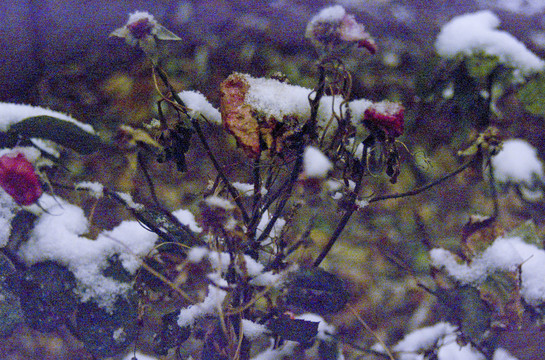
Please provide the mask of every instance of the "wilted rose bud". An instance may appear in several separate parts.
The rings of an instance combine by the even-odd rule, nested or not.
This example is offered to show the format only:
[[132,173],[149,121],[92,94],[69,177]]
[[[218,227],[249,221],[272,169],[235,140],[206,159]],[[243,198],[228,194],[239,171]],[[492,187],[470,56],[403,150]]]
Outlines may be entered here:
[[150,58],[154,62],[156,63],[158,59],[156,39],[163,40],[181,40],[178,36],[173,33],[157,22],[153,16],[147,12],[138,11],[131,14],[125,26],[117,29],[109,35],[124,38],[127,43],[132,46],[138,45]]
[[30,205],[36,202],[42,193],[42,189],[38,177],[35,172],[33,165],[27,160],[23,154],[20,153],[16,154],[7,154],[0,157],[0,186],[20,205]]
[[376,53],[377,48],[376,44],[369,34],[365,30],[364,26],[356,21],[354,16],[346,13],[345,9],[339,5],[335,5],[324,9],[310,20],[307,26],[306,32],[306,36],[317,48],[330,51],[352,44],[357,43],[359,47],[364,47],[372,54]]
[[366,126],[373,128],[378,128],[384,131],[387,136],[394,138],[403,134],[404,128],[404,107],[398,103],[387,101],[381,101],[383,102],[373,103],[365,112],[363,121]]

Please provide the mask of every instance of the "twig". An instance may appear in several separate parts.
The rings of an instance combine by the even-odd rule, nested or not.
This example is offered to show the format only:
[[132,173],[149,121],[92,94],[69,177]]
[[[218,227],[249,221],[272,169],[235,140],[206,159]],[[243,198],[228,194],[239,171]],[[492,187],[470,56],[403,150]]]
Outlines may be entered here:
[[431,187],[435,186],[444,181],[460,173],[469,167],[478,157],[474,155],[474,157],[464,164],[452,172],[426,185],[407,192],[401,193],[397,193],[381,196],[374,197],[368,200],[368,203],[372,203],[389,199],[393,199],[407,197],[416,195],[431,188]]
[[395,358],[389,349],[379,336],[370,328],[368,324],[364,321],[350,304],[347,304],[347,306],[350,311],[358,320],[371,335],[380,343],[391,360],[395,360]]
[[209,146],[206,140],[206,138],[198,122],[195,118],[191,118],[192,124],[199,138],[215,168],[228,190],[233,199],[240,210],[245,224],[249,224],[250,219],[246,210],[236,189],[232,185],[222,170],[220,165]]

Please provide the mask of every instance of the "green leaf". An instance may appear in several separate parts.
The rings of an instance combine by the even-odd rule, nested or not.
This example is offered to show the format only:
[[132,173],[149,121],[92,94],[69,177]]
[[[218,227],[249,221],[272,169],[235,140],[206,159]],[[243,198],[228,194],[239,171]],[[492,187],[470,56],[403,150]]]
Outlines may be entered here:
[[465,63],[467,69],[470,76],[477,79],[486,79],[500,64],[499,58],[497,56],[491,55],[484,53],[477,53],[467,58]]
[[545,78],[544,74],[539,74],[538,76],[532,79],[523,87],[518,91],[517,97],[522,103],[525,109],[529,112],[535,115],[545,115]]
[[74,123],[49,116],[38,116],[25,119],[11,126],[8,132],[8,136],[11,142],[17,143],[21,136],[26,139],[35,138],[39,138],[49,140],[82,154],[85,155],[91,154],[100,148],[102,144],[101,139],[95,134],[89,133]]

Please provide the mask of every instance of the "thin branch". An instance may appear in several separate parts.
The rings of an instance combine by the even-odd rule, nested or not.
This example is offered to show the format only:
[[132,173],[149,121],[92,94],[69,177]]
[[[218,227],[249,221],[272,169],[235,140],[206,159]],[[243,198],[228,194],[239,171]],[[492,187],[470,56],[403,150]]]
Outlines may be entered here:
[[429,189],[450,178],[455,176],[463,171],[473,164],[478,157],[479,156],[475,156],[464,164],[452,172],[424,186],[420,187],[408,192],[401,193],[397,193],[380,196],[375,197],[368,200],[368,203],[372,203],[389,199],[393,199],[407,197],[416,195]]
[[198,122],[195,118],[191,118],[192,124],[199,138],[215,168],[228,190],[233,199],[240,210],[245,224],[248,224],[250,221],[248,214],[242,202],[237,190],[233,187],[231,183],[227,178],[222,169],[220,165],[209,146],[206,140],[206,138]]

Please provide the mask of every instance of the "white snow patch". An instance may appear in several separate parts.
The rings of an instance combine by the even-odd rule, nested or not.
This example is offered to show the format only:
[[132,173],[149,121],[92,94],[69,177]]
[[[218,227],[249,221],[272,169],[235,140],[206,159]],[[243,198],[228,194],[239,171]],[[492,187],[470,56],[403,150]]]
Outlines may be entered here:
[[223,209],[229,211],[234,209],[235,205],[230,201],[221,197],[212,195],[212,196],[207,197],[204,201],[205,204],[211,208],[218,208]]
[[[279,238],[281,236],[282,230],[286,223],[285,219],[282,218],[278,218],[273,226],[272,230],[271,230],[267,239],[270,241],[273,239]],[[267,226],[272,217],[267,210],[264,212],[256,229],[256,239],[260,237],[263,231]]]
[[438,55],[448,58],[452,58],[459,54],[471,55],[482,51],[490,55],[497,56],[500,62],[526,73],[541,71],[545,66],[545,62],[528,50],[524,44],[505,31],[496,30],[500,23],[499,18],[490,11],[486,10],[455,17],[443,26],[435,44]]
[[42,261],[51,260],[67,267],[75,276],[78,282],[78,290],[83,302],[91,298],[96,299],[100,306],[108,309],[112,307],[118,295],[124,294],[131,288],[130,284],[120,282],[104,276],[102,272],[108,265],[108,258],[117,254],[124,268],[133,274],[140,265],[140,258],[146,255],[153,247],[157,239],[157,235],[146,230],[136,221],[125,221],[111,231],[102,232],[95,241],[82,236],[88,229],[88,221],[82,209],[59,198],[54,198],[44,193],[39,204],[47,211],[42,213],[31,233],[29,240],[22,245],[17,254],[29,265]]
[[6,132],[10,127],[10,126],[23,120],[30,117],[43,116],[51,116],[74,124],[89,133],[94,134],[95,132],[91,125],[82,123],[63,113],[44,108],[24,104],[4,103],[0,102],[0,132]]
[[245,337],[249,340],[254,340],[268,333],[269,332],[265,325],[255,323],[251,321],[246,319],[242,319],[242,330]]
[[488,275],[498,271],[514,271],[521,265],[521,294],[530,305],[537,305],[545,302],[545,251],[525,242],[520,237],[504,238],[500,237],[480,255],[473,259],[470,264],[458,262],[455,255],[444,249],[432,249],[430,253],[433,265],[437,267],[444,267],[448,273],[463,284],[478,284],[485,280]]
[[333,338],[330,336],[335,334],[336,330],[334,326],[326,322],[322,316],[312,313],[307,313],[294,317],[297,319],[314,322],[318,322],[318,333],[316,338],[325,341],[329,341]]
[[492,165],[494,169],[496,178],[499,182],[506,183],[524,183],[528,185],[532,185],[535,178],[544,179],[543,165],[537,154],[537,150],[527,142],[521,139],[512,139],[504,142],[502,149],[497,155],[492,158]]
[[80,182],[75,185],[76,190],[87,190],[91,196],[95,197],[95,198],[99,199],[103,197],[104,193],[103,194],[104,187],[102,184],[95,182]]
[[[216,314],[218,309],[224,300],[227,294],[227,292],[214,285],[208,285],[208,293],[205,299],[200,303],[192,305],[187,308],[181,310],[177,322],[180,327],[189,326],[193,326],[197,319],[207,315]],[[218,276],[209,276],[218,286],[228,286],[228,282]]]
[[304,152],[303,159],[303,169],[304,173],[307,178],[325,178],[333,167],[333,165],[329,159],[318,148],[311,146],[307,146]]
[[502,348],[497,348],[494,353],[493,358],[493,360],[518,360],[517,358],[512,355],[506,350]]
[[6,246],[9,240],[9,237],[11,233],[11,222],[17,211],[18,211],[19,207],[15,202],[12,197],[7,194],[4,190],[0,188],[0,249]]
[[172,212],[172,215],[178,219],[181,223],[189,227],[190,230],[194,232],[198,233],[202,232],[202,228],[200,228],[195,219],[195,218],[194,214],[190,211],[185,209],[179,209]]
[[189,109],[189,114],[193,117],[198,117],[196,116],[201,115],[208,120],[218,125],[222,124],[221,114],[206,98],[203,94],[197,91],[183,91],[177,94]]

